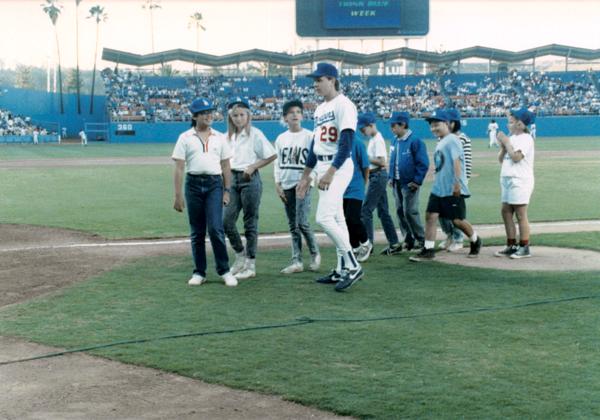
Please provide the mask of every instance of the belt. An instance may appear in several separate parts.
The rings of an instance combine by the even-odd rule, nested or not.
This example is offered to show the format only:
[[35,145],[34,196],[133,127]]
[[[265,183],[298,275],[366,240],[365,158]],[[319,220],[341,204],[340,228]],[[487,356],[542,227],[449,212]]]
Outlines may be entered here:
[[316,156],[318,161],[327,162],[331,161],[334,159],[334,155],[318,155]]
[[241,174],[245,171],[239,170],[231,170],[232,173],[237,174]]
[[187,173],[187,176],[194,177],[205,177],[203,178],[212,177],[221,177],[221,174],[201,174]]
[[379,173],[382,169],[383,168],[379,167],[378,168],[370,170],[369,173],[370,174],[374,174]]

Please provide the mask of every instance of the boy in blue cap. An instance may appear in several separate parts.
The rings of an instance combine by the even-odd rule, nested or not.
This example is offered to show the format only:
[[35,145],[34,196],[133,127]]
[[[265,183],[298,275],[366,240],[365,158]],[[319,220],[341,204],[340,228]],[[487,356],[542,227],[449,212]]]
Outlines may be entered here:
[[[206,282],[206,271],[207,267],[205,237],[208,232],[214,255],[217,273],[221,276],[225,284],[232,287],[237,286],[237,280],[230,271],[225,239],[223,219],[223,207],[229,204],[231,183],[230,160],[234,153],[224,135],[211,127],[213,120],[215,107],[206,98],[193,101],[189,109],[192,114],[192,127],[180,135],[172,153],[172,158],[175,162],[174,181],[175,193],[174,210],[182,212],[187,202],[192,254],[194,262],[193,275],[187,283],[191,286],[198,286]],[[186,175],[185,180],[185,195],[182,190],[184,170]]]
[[386,189],[388,180],[387,161],[387,151],[385,141],[383,137],[376,127],[376,118],[373,113],[369,112],[359,115],[357,128],[368,139],[367,153],[369,161],[369,181],[365,199],[362,206],[362,212],[361,219],[366,228],[369,240],[372,244],[374,241],[373,218],[373,212],[377,207],[377,213],[382,225],[386,238],[388,242],[388,246],[381,253],[381,255],[394,255],[400,253],[402,249],[402,245],[399,241],[392,217],[390,216]]
[[[464,160],[467,183],[467,185],[471,176],[472,164],[472,150],[470,138],[464,133],[460,131],[461,127],[461,115],[457,109],[452,108],[446,110],[448,116],[450,121],[450,126],[451,132],[459,138],[464,152]],[[455,227],[454,226],[451,220],[441,217],[440,216],[439,222],[443,232],[447,235],[446,240],[440,244],[440,249],[444,249],[450,252],[454,252],[463,248],[464,235],[461,230]]]
[[[530,228],[527,213],[527,209],[534,186],[534,174],[533,170],[534,158],[534,141],[527,127],[535,121],[535,114],[523,108],[516,110],[511,110],[509,117],[510,138],[500,131],[498,135],[498,141],[501,148],[498,158],[502,166],[500,175],[502,208],[501,212],[505,227],[507,239],[506,247],[494,254],[499,257],[506,256],[515,259],[531,257],[529,245]],[[516,242],[516,228],[514,218],[515,214],[518,221],[520,238],[518,248]]]
[[450,118],[444,109],[438,109],[430,117],[426,118],[435,137],[441,139],[436,146],[434,154],[434,159],[436,176],[427,207],[425,241],[424,246],[419,254],[410,257],[410,261],[417,262],[431,260],[436,256],[434,250],[437,224],[439,216],[451,219],[454,225],[470,238],[470,248],[469,257],[477,257],[482,245],[482,241],[466,218],[465,198],[471,196],[466,181],[466,174],[464,162],[464,152],[457,136],[451,133],[450,126]]
[[390,118],[391,129],[395,136],[390,147],[390,154],[389,179],[393,188],[401,231],[404,236],[404,245],[407,250],[422,247],[425,239],[425,235],[419,211],[419,195],[421,186],[429,168],[429,160],[425,143],[412,132],[409,127],[410,116],[408,112],[394,112]]

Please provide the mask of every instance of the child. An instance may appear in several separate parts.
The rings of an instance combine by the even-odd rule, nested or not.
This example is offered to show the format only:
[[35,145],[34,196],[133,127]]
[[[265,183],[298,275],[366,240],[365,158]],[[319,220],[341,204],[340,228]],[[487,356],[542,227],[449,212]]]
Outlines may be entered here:
[[[229,190],[231,180],[230,167],[231,150],[224,135],[211,128],[214,116],[214,107],[207,99],[195,99],[189,108],[192,115],[192,127],[180,135],[171,156],[175,162],[174,181],[175,193],[174,210],[182,212],[186,202],[191,233],[191,247],[195,267],[192,276],[188,282],[189,286],[198,286],[206,282],[206,270],[207,266],[205,236],[208,232],[214,255],[217,272],[227,286],[235,287],[238,283],[230,271],[223,227],[223,205],[227,205],[230,199]],[[185,203],[182,188],[184,169],[186,173],[185,192]]]
[[[447,109],[447,113],[450,119],[450,128],[452,133],[459,137],[464,153],[464,161],[467,185],[471,176],[472,162],[472,150],[470,137],[460,131],[461,125],[461,117],[459,111],[455,109]],[[441,217],[440,216],[439,222],[443,231],[447,236],[446,240],[440,245],[440,249],[444,249],[450,252],[454,252],[463,248],[464,235],[461,230],[455,227],[454,226],[451,220]]]
[[310,271],[315,271],[319,270],[321,258],[317,242],[308,220],[311,209],[311,194],[310,187],[303,199],[296,198],[296,187],[302,175],[306,162],[313,133],[301,127],[303,116],[303,103],[298,100],[292,100],[283,104],[283,117],[288,127],[287,131],[279,135],[274,143],[277,156],[274,166],[274,176],[277,194],[284,204],[292,240],[292,261],[290,265],[282,269],[280,273],[287,274],[302,272],[304,268],[302,261],[302,236],[304,236],[311,255]]
[[[501,132],[497,135],[501,148],[498,158],[502,166],[500,175],[502,208],[501,212],[505,227],[507,239],[506,247],[494,254],[499,257],[506,256],[515,259],[531,257],[529,246],[530,227],[528,222],[527,209],[534,186],[534,175],[533,171],[534,157],[534,141],[527,128],[535,119],[535,115],[523,107],[522,109],[510,111],[509,122],[510,138]],[[516,226],[513,218],[515,213],[518,221],[520,238],[518,248],[516,244]]]
[[369,139],[367,149],[367,153],[370,165],[369,168],[369,181],[365,199],[362,206],[362,221],[365,226],[370,243],[374,243],[373,216],[373,212],[377,207],[377,213],[381,222],[386,238],[388,242],[388,246],[380,253],[383,255],[392,255],[400,253],[402,249],[402,245],[399,241],[397,233],[392,219],[389,212],[387,192],[386,190],[388,181],[387,160],[387,153],[385,141],[377,129],[375,115],[369,112],[359,115],[357,128],[363,135]]
[[[272,162],[276,157],[275,150],[261,131],[251,125],[251,114],[249,104],[240,98],[228,104],[228,139],[233,151],[231,162],[232,182],[230,204],[225,208],[224,217],[224,224],[225,232],[236,254],[236,258],[231,271],[239,279],[247,279],[256,276],[256,266],[255,262],[257,248],[259,208],[262,191],[262,182],[258,170]],[[243,217],[246,242],[246,248],[244,248],[236,223],[241,210],[245,213]]]
[[468,257],[478,257],[482,244],[481,239],[474,230],[472,226],[465,218],[466,214],[465,198],[470,196],[466,181],[466,176],[464,164],[464,152],[459,139],[450,132],[450,118],[445,110],[438,109],[430,117],[426,118],[435,137],[441,139],[436,146],[434,154],[435,172],[435,179],[427,206],[425,240],[424,246],[420,253],[408,259],[415,262],[431,260],[435,257],[434,245],[435,245],[436,228],[439,216],[453,220],[453,224],[470,238],[470,252]]
[[419,197],[422,184],[429,168],[429,160],[425,143],[409,128],[411,115],[407,112],[394,112],[390,120],[391,130],[395,136],[390,147],[390,162],[389,179],[394,191],[396,203],[396,212],[399,219],[401,232],[404,236],[404,245],[407,250],[418,249],[422,248],[425,238],[425,234],[419,210]]
[[349,239],[354,253],[358,262],[365,262],[371,255],[373,248],[372,242],[370,241],[365,227],[361,219],[362,209],[362,205],[365,198],[365,186],[369,176],[369,162],[366,148],[363,142],[354,138],[352,146],[351,158],[354,166],[353,175],[351,180],[343,195],[343,207],[344,215],[349,234]]

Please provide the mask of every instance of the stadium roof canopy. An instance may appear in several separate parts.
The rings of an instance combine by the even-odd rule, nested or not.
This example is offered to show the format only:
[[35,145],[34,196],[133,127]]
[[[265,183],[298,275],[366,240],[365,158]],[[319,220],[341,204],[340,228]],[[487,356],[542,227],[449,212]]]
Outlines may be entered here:
[[400,59],[435,65],[450,64],[454,62],[471,58],[487,59],[491,61],[510,63],[519,62],[545,56],[559,56],[567,59],[594,60],[600,58],[600,49],[595,50],[554,44],[548,45],[517,52],[478,46],[447,52],[433,52],[414,49],[405,47],[371,54],[356,53],[333,48],[301,53],[294,55],[258,49],[254,49],[226,55],[218,56],[181,49],[176,49],[162,52],[143,55],[107,48],[103,49],[102,60],[140,67],[177,61],[187,62],[212,67],[228,66],[251,61],[264,62],[285,66],[297,66],[322,61],[337,61],[352,65],[365,66]]

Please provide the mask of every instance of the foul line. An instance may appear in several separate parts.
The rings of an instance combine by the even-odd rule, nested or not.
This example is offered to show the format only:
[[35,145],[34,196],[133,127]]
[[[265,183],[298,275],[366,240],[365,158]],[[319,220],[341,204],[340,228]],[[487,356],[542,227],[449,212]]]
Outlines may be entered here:
[[[155,240],[133,241],[106,242],[51,245],[26,246],[20,247],[0,249],[0,252],[15,252],[20,251],[43,250],[69,249],[80,248],[128,247],[135,246],[179,245],[190,243],[190,239],[175,239],[173,240]],[[565,227],[587,225],[600,225],[600,220],[587,220],[585,221],[575,221],[545,222],[531,223],[531,227]],[[289,239],[289,233],[284,234],[268,234],[259,236],[259,242],[278,240]],[[480,231],[486,231],[503,228],[503,225],[475,225],[476,229]],[[315,232],[315,236],[321,238],[325,238],[327,234],[320,232]],[[209,240],[207,237],[206,241],[208,244]]]

